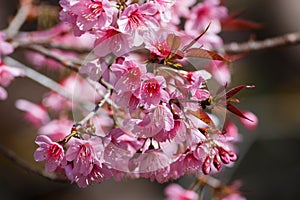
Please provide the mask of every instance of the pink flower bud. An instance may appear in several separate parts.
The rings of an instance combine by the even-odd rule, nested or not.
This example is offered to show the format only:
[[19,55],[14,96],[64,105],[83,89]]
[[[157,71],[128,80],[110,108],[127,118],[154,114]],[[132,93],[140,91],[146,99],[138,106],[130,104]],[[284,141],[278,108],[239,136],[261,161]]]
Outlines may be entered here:
[[213,164],[215,168],[219,171],[221,167],[221,162],[220,164],[219,156],[217,155],[215,155],[213,160]]
[[219,148],[219,155],[221,159],[221,161],[225,164],[229,164],[230,162],[230,157],[228,152],[222,148]]
[[209,174],[211,170],[211,160],[210,156],[207,156],[202,166],[202,170],[205,175]]

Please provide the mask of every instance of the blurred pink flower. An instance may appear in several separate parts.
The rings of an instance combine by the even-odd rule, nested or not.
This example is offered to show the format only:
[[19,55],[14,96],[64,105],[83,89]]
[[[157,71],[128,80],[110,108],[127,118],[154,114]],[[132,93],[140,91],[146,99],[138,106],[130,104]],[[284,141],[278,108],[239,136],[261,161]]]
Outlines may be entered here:
[[187,190],[181,187],[180,185],[176,184],[171,184],[165,188],[165,195],[167,196],[165,200],[198,200],[198,195],[195,191],[191,190]]
[[16,101],[15,106],[20,110],[25,112],[24,118],[34,125],[37,126],[39,126],[48,123],[50,120],[50,118],[45,108],[42,106],[23,99],[20,99]]

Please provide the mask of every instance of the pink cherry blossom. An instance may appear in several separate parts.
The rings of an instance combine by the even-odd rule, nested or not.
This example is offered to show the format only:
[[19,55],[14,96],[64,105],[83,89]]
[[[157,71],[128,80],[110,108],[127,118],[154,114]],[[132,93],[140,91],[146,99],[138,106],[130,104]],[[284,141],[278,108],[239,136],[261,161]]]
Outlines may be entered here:
[[117,22],[118,25],[121,32],[128,34],[133,36],[133,46],[139,46],[143,43],[143,39],[142,37],[145,30],[153,29],[156,30],[159,28],[159,24],[157,20],[153,17],[156,13],[157,11],[157,7],[152,3],[147,3],[140,6],[137,4],[132,4],[125,8],[125,9],[121,14]]
[[74,143],[69,147],[66,153],[66,160],[70,162],[71,161],[73,161],[73,174],[78,175],[82,175],[86,176],[92,171],[95,162],[100,162],[100,160],[102,161],[101,153],[103,150],[103,146],[101,140],[96,138],[92,138],[94,139],[86,141],[78,139],[75,139]]
[[170,184],[169,186],[165,188],[165,195],[167,196],[165,200],[196,200],[198,199],[198,195],[195,191],[191,190],[187,190],[181,187],[180,185],[176,184]]
[[112,175],[112,170],[108,168],[105,164],[99,165],[100,164],[96,162],[93,166],[89,174],[86,175],[82,174],[78,175],[75,177],[75,181],[80,188],[84,188],[87,186],[92,184],[93,183],[100,183],[105,180],[109,179]]
[[141,103],[148,107],[151,105],[156,105],[160,103],[160,101],[163,101],[168,102],[169,98],[169,94],[163,89],[166,87],[166,83],[165,79],[161,76],[155,76],[157,77],[148,76],[150,77],[146,77],[143,82],[140,89],[140,93]]
[[87,31],[93,31],[105,27],[109,26],[113,20],[113,16],[116,11],[113,4],[107,0],[98,0],[90,1],[92,0],[71,1],[61,0],[60,3],[63,8],[61,12],[61,20],[70,22],[76,26],[77,30],[74,34],[78,36]]
[[46,166],[45,164],[46,171],[51,172],[55,171],[60,165],[63,165],[64,161],[64,152],[63,147],[59,144],[55,142],[54,143],[51,139],[44,135],[37,137],[35,142],[40,146],[37,149],[34,154],[34,159],[39,162],[45,160],[46,160]]
[[185,30],[193,35],[192,33],[197,34],[198,34],[202,31],[210,24],[208,31],[208,32],[217,33],[221,32],[221,28],[220,19],[225,18],[227,15],[227,10],[224,6],[219,6],[219,0],[205,0],[201,3],[198,3],[197,5],[192,8],[191,13],[188,18],[185,24]]
[[127,34],[123,33],[119,30],[115,28],[110,26],[111,27],[104,28],[98,31],[96,31],[97,39],[94,45],[94,50],[95,54],[101,57],[105,56],[111,53],[115,54],[117,56],[121,56],[126,53],[130,52],[131,48],[130,47],[132,42],[132,38]]
[[154,0],[154,2],[157,6],[158,10],[159,11],[161,20],[165,22],[169,22],[170,21],[172,17],[171,12],[171,7],[175,4],[176,0]]

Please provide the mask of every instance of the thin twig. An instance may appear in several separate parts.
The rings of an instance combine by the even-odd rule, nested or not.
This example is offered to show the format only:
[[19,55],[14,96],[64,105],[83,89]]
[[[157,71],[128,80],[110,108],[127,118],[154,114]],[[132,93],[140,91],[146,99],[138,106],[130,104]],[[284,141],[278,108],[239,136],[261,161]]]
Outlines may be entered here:
[[38,175],[42,177],[51,181],[68,183],[67,179],[63,179],[59,178],[54,175],[50,174],[47,173],[43,170],[38,169],[32,166],[23,160],[16,156],[16,154],[10,150],[6,148],[0,144],[0,153],[11,161],[22,169],[30,173]]
[[251,41],[240,43],[233,42],[235,43],[225,44],[220,50],[221,52],[232,53],[230,54],[242,53],[267,49],[284,46],[300,44],[300,32],[293,32],[295,33],[284,34],[286,35],[279,36],[258,41]]
[[21,2],[21,6],[17,13],[13,19],[10,23],[7,29],[6,30],[7,38],[12,38],[17,34],[19,30],[26,20],[27,17],[30,12],[31,8],[31,5],[32,1],[30,0],[24,0],[22,1]]
[[[80,66],[80,65],[79,61],[73,61],[69,58],[66,58],[66,57],[62,55],[58,55],[53,53],[47,49],[42,46],[38,45],[29,45],[31,46],[27,46],[27,48],[33,51],[40,53],[45,56],[54,60],[58,62],[67,68],[75,72],[77,72],[79,71],[78,68]],[[76,67],[77,65],[78,67]]]
[[86,107],[84,108],[90,109],[94,104],[90,102],[86,101],[87,102],[76,102],[74,98],[73,99],[73,94],[68,91],[62,86],[55,81],[44,75],[21,63],[18,61],[10,57],[6,56],[4,59],[4,62],[9,65],[12,66],[20,68],[24,70],[26,76],[34,81],[47,88],[53,91],[70,100],[72,100],[79,104],[82,104]]

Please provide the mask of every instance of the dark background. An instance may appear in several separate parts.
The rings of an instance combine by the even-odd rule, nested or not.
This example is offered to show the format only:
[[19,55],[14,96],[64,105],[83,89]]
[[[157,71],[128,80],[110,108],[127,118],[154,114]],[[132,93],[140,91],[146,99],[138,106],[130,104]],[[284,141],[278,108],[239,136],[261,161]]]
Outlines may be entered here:
[[[255,84],[256,88],[251,90],[243,91],[239,96],[241,100],[240,108],[251,110],[259,116],[259,126],[254,132],[250,132],[243,128],[239,129],[245,140],[239,145],[240,151],[240,159],[235,167],[226,171],[220,177],[227,182],[238,179],[244,182],[243,189],[248,199],[255,200],[299,199],[300,193],[299,187],[300,183],[300,89],[300,46],[293,46],[253,52],[233,64],[233,77],[232,86],[242,84]],[[98,185],[94,185],[84,189],[80,189],[75,185],[52,182],[33,174],[26,172],[13,164],[0,154],[0,199],[16,200],[21,199],[82,199],[86,198],[93,199],[116,200],[120,199],[129,200],[154,200],[163,198],[163,186],[146,180],[128,180],[120,182],[108,181]],[[254,35],[258,40],[294,31],[300,31],[300,2],[296,0],[241,0],[237,1],[226,0],[228,6],[231,11],[246,8],[246,12],[241,17],[264,24],[263,29],[254,31],[227,32],[222,34],[226,42],[235,41],[244,41],[249,39],[250,35]],[[19,79],[8,86],[9,100],[0,103],[0,143],[13,151],[21,158],[39,167],[43,167],[42,163],[37,165],[33,160],[33,153],[36,147],[34,141],[36,136],[35,130],[28,126],[22,118],[22,114],[13,107],[16,99],[25,98],[38,103],[45,89],[26,79]],[[12,16],[16,12],[17,0],[8,1],[0,0],[0,29],[6,28],[8,16]]]

